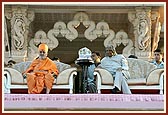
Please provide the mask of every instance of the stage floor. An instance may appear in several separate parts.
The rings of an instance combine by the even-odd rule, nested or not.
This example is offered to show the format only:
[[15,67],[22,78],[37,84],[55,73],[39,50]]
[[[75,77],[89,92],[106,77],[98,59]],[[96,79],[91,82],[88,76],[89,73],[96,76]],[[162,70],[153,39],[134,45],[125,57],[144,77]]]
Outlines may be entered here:
[[3,102],[4,106],[4,113],[12,112],[20,112],[31,111],[29,112],[38,111],[44,111],[48,112],[50,111],[54,112],[63,111],[110,111],[112,112],[117,111],[148,111],[152,112],[153,111],[157,111],[164,112],[166,107],[165,106],[165,102],[164,95],[154,94],[102,94],[4,94]]

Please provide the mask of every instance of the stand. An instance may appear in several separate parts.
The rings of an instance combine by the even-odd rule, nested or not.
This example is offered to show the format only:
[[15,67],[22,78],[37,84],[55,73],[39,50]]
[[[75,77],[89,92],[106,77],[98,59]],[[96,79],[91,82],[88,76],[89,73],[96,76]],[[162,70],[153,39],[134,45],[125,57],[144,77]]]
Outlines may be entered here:
[[79,59],[81,60],[76,60],[76,64],[80,65],[82,68],[82,78],[80,82],[81,84],[81,93],[88,93],[88,79],[87,81],[88,77],[87,75],[88,69],[88,67],[94,63],[93,60],[85,59]]

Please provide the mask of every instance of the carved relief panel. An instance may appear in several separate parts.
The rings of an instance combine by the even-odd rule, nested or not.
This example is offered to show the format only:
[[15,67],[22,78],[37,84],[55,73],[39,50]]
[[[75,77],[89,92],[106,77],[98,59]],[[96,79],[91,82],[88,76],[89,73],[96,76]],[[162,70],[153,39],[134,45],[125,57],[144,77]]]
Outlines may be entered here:
[[[158,47],[159,37],[161,29],[161,26],[159,20],[160,17],[158,12],[152,12],[150,7],[139,7],[135,8],[135,11],[131,11],[128,13],[128,17],[129,21],[133,24],[134,29],[135,45],[135,53],[139,58],[146,59],[150,59],[154,50]],[[151,29],[152,25],[152,21],[156,21],[157,22],[153,25],[155,26],[153,37],[151,31]]]
[[134,29],[135,45],[135,55],[139,57],[140,58],[146,58],[150,57],[151,53],[151,8],[149,7],[138,7],[134,9],[136,10],[128,13],[128,17],[129,21],[133,24]]
[[34,16],[34,12],[30,11],[27,11],[27,7],[23,6],[12,6],[11,9],[5,10],[5,16],[10,20],[11,24],[11,57],[15,59],[16,60],[23,60],[23,58],[27,56],[27,41],[29,28],[29,24],[33,21]]
[[[34,12],[29,11],[28,7],[23,6],[25,5],[15,6],[14,5],[9,9],[5,11],[5,16],[10,20],[11,24],[11,44],[10,48],[11,52],[11,57],[16,58],[22,59],[28,56],[28,60],[32,60],[37,54],[37,48],[40,43],[46,43],[49,47],[50,51],[58,47],[60,41],[58,40],[63,38],[67,39],[71,42],[75,41],[75,39],[79,39],[81,37],[90,41],[88,42],[92,42],[98,38],[103,38],[101,42],[104,47],[108,45],[108,44],[112,44],[116,47],[122,44],[124,47],[122,52],[127,58],[131,54],[133,54],[140,58],[149,58],[151,54],[151,51],[158,45],[153,43],[153,46],[151,46],[151,24],[152,16],[150,7],[138,7],[128,13],[127,11],[125,14],[125,16],[127,12],[129,21],[133,24],[134,42],[132,42],[132,35],[129,34],[131,39],[129,39],[127,32],[123,31],[117,31],[121,29],[126,30],[128,24],[124,24],[127,26],[124,29],[122,25],[119,29],[114,25],[103,20],[94,20],[88,19],[94,14],[87,14],[87,12],[77,12],[73,17],[71,13],[71,17],[70,20],[67,16],[65,23],[63,19],[55,22],[57,19],[53,18],[51,22],[50,17],[48,19],[50,26],[44,24],[46,28],[47,32],[40,26],[34,33],[35,33],[32,38],[28,38],[29,28],[30,23],[33,21],[34,16]],[[159,29],[158,27],[158,31],[155,31],[155,38],[158,38]],[[41,9],[40,13],[35,11],[38,14],[43,14],[43,16],[47,16]],[[41,22],[40,24],[38,19],[35,23],[39,23],[39,25],[44,22],[42,22],[47,20],[43,19]],[[52,13],[49,12],[48,15],[55,15],[54,12]],[[81,25],[83,30],[79,32]],[[160,39],[155,39],[156,42]],[[110,16],[115,14],[111,13]],[[117,30],[115,34],[115,29]],[[132,29],[130,33],[132,34]],[[38,26],[37,24],[35,28]],[[50,16],[53,17],[55,16]],[[127,23],[129,22],[124,22]]]

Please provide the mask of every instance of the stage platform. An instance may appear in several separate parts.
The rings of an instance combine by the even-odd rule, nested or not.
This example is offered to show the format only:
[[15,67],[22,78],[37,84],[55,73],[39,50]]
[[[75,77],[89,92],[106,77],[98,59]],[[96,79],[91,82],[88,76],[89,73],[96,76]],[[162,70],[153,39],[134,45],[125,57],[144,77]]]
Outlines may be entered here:
[[112,111],[110,112],[119,111],[157,111],[165,113],[164,112],[166,107],[165,106],[165,102],[164,95],[156,94],[104,94],[4,94],[4,103],[3,101],[4,107],[4,113],[13,112],[19,112],[31,111],[29,112],[37,111],[35,112],[40,111],[46,112],[45,111],[49,112],[70,111]]

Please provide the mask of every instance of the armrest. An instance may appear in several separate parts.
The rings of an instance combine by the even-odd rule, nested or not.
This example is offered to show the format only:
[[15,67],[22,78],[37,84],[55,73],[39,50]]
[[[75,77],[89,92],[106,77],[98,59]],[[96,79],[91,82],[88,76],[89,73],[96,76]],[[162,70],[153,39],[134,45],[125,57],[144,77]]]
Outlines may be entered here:
[[11,82],[11,76],[9,72],[5,70],[4,71],[4,84],[5,88],[10,88]]
[[164,69],[153,69],[155,70],[151,71],[146,79],[146,85],[148,85],[159,84],[160,82],[160,77],[161,75],[164,71]]
[[[9,72],[10,76],[10,78],[9,82],[12,84],[13,83],[20,84],[24,83],[24,81],[23,77],[21,73],[15,69],[11,68],[4,68],[4,72],[5,71]],[[9,78],[8,77],[8,79],[9,79]]]
[[78,68],[72,67],[64,70],[60,73],[58,75],[56,79],[56,84],[60,84],[58,85],[63,84],[69,84],[69,79],[72,79],[69,77],[74,77],[72,76],[77,75],[77,71],[76,73],[77,69]]
[[113,77],[110,72],[102,68],[95,68],[94,75],[98,75],[98,73],[101,79],[101,84],[113,84]]

